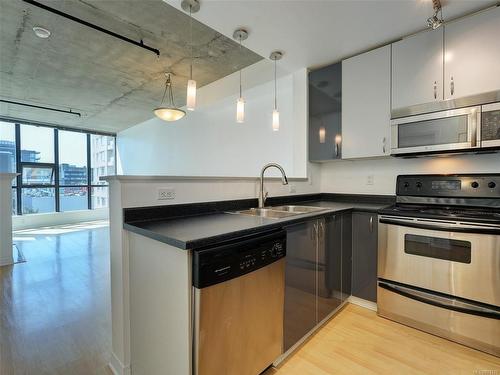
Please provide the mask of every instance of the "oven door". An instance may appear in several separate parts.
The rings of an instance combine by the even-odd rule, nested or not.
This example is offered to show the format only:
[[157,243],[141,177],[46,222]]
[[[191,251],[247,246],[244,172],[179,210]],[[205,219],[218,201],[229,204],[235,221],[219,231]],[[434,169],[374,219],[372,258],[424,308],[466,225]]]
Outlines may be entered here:
[[481,118],[481,108],[478,106],[446,111],[395,119],[391,121],[391,155],[397,156],[407,154],[420,154],[434,152],[443,152],[479,148],[481,139],[479,123]]
[[495,306],[500,306],[500,226],[496,225],[386,216],[380,216],[379,224],[378,278],[397,282]]
[[481,146],[486,148],[489,147],[500,147],[500,102],[482,106],[481,123]]

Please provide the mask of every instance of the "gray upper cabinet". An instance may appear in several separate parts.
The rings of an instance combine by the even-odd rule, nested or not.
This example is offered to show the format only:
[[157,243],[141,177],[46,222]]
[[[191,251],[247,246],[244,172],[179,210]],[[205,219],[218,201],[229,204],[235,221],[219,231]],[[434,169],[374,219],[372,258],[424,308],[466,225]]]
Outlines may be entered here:
[[438,29],[426,31],[404,39],[392,44],[392,110],[394,110],[443,100],[443,27]]
[[342,95],[342,63],[337,63],[309,73],[309,157],[310,161],[323,161],[341,159],[341,135],[342,127],[341,123]]
[[378,231],[378,215],[374,213],[359,213],[357,212],[353,214],[352,243],[352,295],[356,297],[374,302],[376,302],[377,278]]
[[391,109],[390,105],[391,79],[391,46],[385,46],[342,61],[342,159],[349,159],[386,156],[390,154],[390,129]]
[[446,24],[444,28],[445,52],[444,58],[445,62],[444,79],[444,99],[455,99],[500,90],[500,43],[499,39],[500,33],[500,6],[466,18],[460,19]]

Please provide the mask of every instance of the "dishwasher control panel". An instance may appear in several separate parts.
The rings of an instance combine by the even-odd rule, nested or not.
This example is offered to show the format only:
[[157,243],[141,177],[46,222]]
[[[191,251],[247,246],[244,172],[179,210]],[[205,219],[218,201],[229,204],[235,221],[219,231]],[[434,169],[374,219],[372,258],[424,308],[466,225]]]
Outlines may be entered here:
[[193,286],[197,288],[203,288],[236,278],[264,267],[286,256],[286,231],[280,230],[278,231],[264,233],[247,238],[239,239],[223,245],[200,250],[195,250],[193,254]]

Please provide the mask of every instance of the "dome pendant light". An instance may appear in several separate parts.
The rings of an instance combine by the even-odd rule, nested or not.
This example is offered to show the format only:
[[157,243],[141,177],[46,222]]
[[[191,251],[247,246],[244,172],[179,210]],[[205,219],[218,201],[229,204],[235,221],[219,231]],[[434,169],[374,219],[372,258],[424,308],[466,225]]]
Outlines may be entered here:
[[190,76],[187,85],[186,108],[191,111],[194,111],[196,106],[196,102],[197,84],[195,80],[193,80],[193,40],[192,23],[193,19],[192,17],[192,13],[196,13],[200,8],[200,4],[198,0],[182,0],[181,6],[184,11],[189,12],[190,22]]
[[274,61],[274,108],[272,114],[272,130],[275,131],[279,131],[280,126],[279,113],[277,105],[277,61],[281,59],[283,55],[284,54],[280,51],[275,51],[270,54],[270,59]]
[[[239,124],[244,122],[244,118],[245,102],[242,96],[242,71],[240,68],[239,73],[239,96],[237,101],[236,116],[236,120]],[[242,41],[248,39],[248,33],[245,29],[241,28],[236,30],[233,34],[233,38],[239,41],[240,51],[242,47]]]
[[[182,110],[176,107],[174,103],[171,81],[171,77],[170,73],[166,73],[166,81],[165,88],[162,100],[160,106],[153,111],[156,116],[161,119],[165,121],[176,121],[184,117],[186,113]],[[163,104],[166,96],[167,98],[167,104],[165,107]]]

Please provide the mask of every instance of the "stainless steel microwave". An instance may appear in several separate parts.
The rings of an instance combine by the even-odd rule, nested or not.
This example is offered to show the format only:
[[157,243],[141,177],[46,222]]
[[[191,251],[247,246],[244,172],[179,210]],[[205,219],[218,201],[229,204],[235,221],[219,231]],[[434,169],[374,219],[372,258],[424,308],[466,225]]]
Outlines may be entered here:
[[415,155],[439,152],[452,152],[479,149],[481,146],[481,106],[474,106],[465,108],[443,111],[407,117],[395,119],[391,121],[391,155],[400,156],[411,154]]
[[391,155],[397,156],[422,155],[435,153],[483,150],[494,148],[500,149],[500,102],[496,103],[431,113],[395,119],[391,120]]

